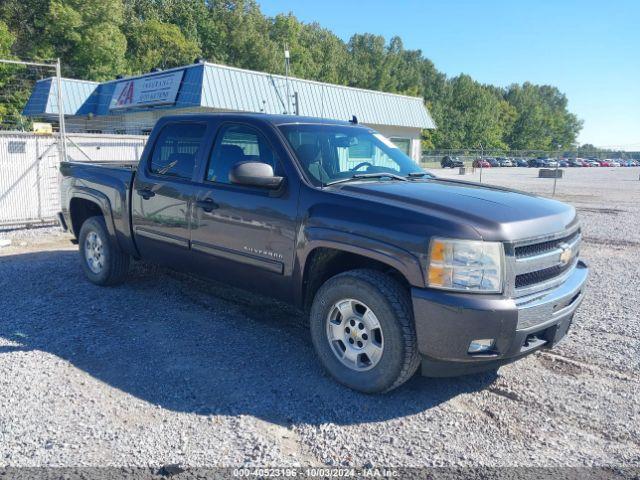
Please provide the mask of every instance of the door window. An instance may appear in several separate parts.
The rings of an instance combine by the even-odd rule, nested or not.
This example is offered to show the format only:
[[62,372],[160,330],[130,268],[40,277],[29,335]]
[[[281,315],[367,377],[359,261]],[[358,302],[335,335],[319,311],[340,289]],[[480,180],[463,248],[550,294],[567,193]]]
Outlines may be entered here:
[[230,184],[229,173],[235,164],[243,162],[259,162],[266,163],[272,166],[276,175],[282,175],[280,164],[275,154],[262,135],[252,127],[245,125],[229,125],[222,128],[211,155],[207,172],[207,181]]
[[409,156],[410,154],[410,140],[411,139],[391,137],[393,138],[390,138],[391,142],[397,146],[402,152]]
[[194,170],[195,162],[206,128],[205,124],[184,123],[186,124],[169,124],[163,128],[156,142],[149,168],[151,172],[155,174],[186,179],[191,179]]

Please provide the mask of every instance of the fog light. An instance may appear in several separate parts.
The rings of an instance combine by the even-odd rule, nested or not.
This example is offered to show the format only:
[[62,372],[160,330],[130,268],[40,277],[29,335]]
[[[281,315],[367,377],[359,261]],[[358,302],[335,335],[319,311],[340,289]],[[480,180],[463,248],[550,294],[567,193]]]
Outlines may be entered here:
[[470,344],[468,349],[468,353],[472,354],[483,353],[488,352],[492,350],[495,344],[495,339],[476,339],[478,340],[473,340]]

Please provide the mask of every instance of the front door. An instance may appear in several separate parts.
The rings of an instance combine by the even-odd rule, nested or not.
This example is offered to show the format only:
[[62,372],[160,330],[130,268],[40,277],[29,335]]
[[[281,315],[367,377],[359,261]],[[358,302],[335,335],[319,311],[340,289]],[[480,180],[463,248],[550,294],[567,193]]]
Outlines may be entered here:
[[162,127],[147,161],[141,164],[135,178],[132,196],[132,216],[135,240],[142,258],[167,265],[180,266],[189,258],[190,212],[192,202],[198,186],[192,180],[198,156],[202,154],[202,146],[207,124],[191,123],[168,123]]
[[285,151],[272,148],[278,143],[271,132],[264,132],[250,125],[234,123],[226,123],[220,128],[204,174],[204,182],[197,193],[191,235],[191,246],[196,265],[200,265],[200,272],[208,276],[249,289],[287,300],[292,296],[291,286],[296,228],[298,182],[286,181],[278,191],[232,184],[229,179],[229,172],[236,163],[248,161],[258,161],[272,165],[276,175],[287,177],[281,159]]

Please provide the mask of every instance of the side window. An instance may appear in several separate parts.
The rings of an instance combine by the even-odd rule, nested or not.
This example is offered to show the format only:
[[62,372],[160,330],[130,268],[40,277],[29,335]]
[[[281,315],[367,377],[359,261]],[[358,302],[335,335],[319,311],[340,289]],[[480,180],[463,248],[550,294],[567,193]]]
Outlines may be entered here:
[[150,171],[155,174],[186,179],[191,179],[195,164],[195,160],[203,138],[207,126],[203,124],[184,124],[170,124],[165,126],[160,133],[155,145],[152,155],[149,167]]
[[236,163],[252,161],[266,163],[272,166],[276,175],[282,175],[281,164],[261,133],[248,125],[229,125],[222,128],[210,157],[206,180],[214,182],[230,184],[229,173]]

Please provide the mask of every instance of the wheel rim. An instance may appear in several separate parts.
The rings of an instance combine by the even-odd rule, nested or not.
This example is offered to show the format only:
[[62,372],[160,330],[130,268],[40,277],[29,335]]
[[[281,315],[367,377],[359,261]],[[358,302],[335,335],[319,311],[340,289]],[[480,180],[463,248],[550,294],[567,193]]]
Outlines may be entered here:
[[372,310],[362,302],[354,299],[343,299],[333,304],[327,317],[326,326],[326,332],[328,341],[334,354],[342,364],[355,371],[365,371],[375,367],[383,356],[384,344],[382,329],[376,316]]
[[96,232],[92,231],[87,234],[85,239],[84,246],[85,259],[89,268],[93,273],[98,274],[102,271],[104,264],[103,244],[100,238]]

